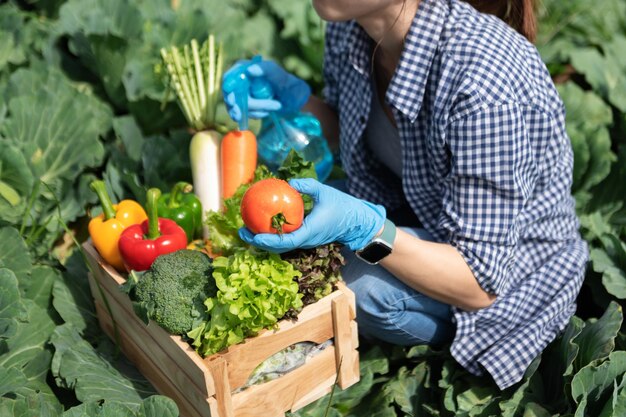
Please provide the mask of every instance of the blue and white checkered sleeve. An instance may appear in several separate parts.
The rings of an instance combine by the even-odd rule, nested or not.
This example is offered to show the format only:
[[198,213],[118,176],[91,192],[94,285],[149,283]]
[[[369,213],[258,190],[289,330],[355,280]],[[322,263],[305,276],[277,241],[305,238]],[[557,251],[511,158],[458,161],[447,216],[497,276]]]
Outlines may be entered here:
[[[449,241],[462,255],[483,289],[493,294],[501,294],[508,286],[508,272],[519,236],[517,218],[532,194],[536,181],[536,167],[523,113],[518,103],[507,102],[484,106],[468,114],[450,121],[446,133],[451,155],[450,175],[445,179],[441,214],[438,223],[448,233]],[[551,129],[549,122],[544,128]]]

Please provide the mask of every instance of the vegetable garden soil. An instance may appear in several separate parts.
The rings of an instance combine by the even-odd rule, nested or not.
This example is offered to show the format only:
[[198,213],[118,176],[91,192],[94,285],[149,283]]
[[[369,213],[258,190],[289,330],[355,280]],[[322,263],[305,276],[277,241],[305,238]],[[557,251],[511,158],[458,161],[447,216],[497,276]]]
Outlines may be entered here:
[[[183,417],[244,417],[261,416],[268,417],[283,416],[286,411],[295,411],[328,393],[336,383],[343,390],[359,381],[358,335],[355,317],[354,294],[340,282],[336,291],[303,309],[296,320],[281,320],[275,330],[265,330],[258,335],[204,359],[180,336],[171,335],[154,323],[146,324],[134,313],[130,298],[118,288],[126,280],[102,259],[89,241],[82,245],[91,269],[89,281],[101,327],[113,340],[117,340],[121,349],[160,393],[175,399]],[[270,356],[296,343],[307,341],[322,343],[333,338],[333,344],[311,358],[303,365],[277,379],[252,386],[235,393],[237,389],[244,385],[255,368]]]

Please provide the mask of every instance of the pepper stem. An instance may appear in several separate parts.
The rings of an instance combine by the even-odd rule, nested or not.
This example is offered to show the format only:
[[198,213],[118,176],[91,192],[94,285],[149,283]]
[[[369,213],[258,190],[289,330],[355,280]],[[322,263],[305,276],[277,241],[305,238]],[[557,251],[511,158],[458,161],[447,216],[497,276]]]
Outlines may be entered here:
[[100,201],[101,206],[103,210],[105,221],[116,217],[116,210],[114,209],[113,204],[109,195],[108,194],[104,181],[100,180],[95,180],[90,183],[90,187],[97,195]]
[[161,194],[161,191],[157,188],[150,188],[147,193],[146,210],[148,218],[148,232],[147,239],[154,240],[160,236],[158,212],[157,205],[157,201]]
[[176,183],[172,190],[170,194],[170,198],[168,202],[168,207],[173,208],[177,207],[179,203],[180,194],[189,193],[193,190],[193,186],[189,183],[182,181],[177,183]]

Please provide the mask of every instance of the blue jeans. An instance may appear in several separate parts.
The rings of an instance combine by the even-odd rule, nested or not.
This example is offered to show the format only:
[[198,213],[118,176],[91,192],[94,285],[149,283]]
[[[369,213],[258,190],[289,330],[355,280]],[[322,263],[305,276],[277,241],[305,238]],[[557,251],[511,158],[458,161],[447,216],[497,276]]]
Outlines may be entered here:
[[[422,344],[435,344],[444,343],[452,340],[455,330],[450,306],[429,297],[407,286],[381,266],[368,264],[360,260],[345,246],[342,252],[347,264],[341,270],[344,281],[355,294],[357,319],[360,335],[370,339],[375,338],[389,343],[408,346]],[[404,231],[425,240],[433,240],[425,229],[403,228]]]

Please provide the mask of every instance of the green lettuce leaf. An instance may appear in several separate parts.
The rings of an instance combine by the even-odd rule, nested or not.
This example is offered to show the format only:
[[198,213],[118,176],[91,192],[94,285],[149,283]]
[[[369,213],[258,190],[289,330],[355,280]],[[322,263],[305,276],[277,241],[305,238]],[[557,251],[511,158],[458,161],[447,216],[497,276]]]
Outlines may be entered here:
[[217,296],[206,300],[205,304],[211,317],[209,322],[191,331],[188,335],[194,340],[193,344],[203,356],[215,353],[229,346],[243,341],[246,337],[255,335],[261,330],[272,327],[290,310],[299,311],[302,307],[302,295],[298,293],[298,285],[295,281],[301,274],[290,263],[281,259],[279,255],[262,251],[239,249],[228,257],[220,256],[213,260],[213,277],[218,288]]

